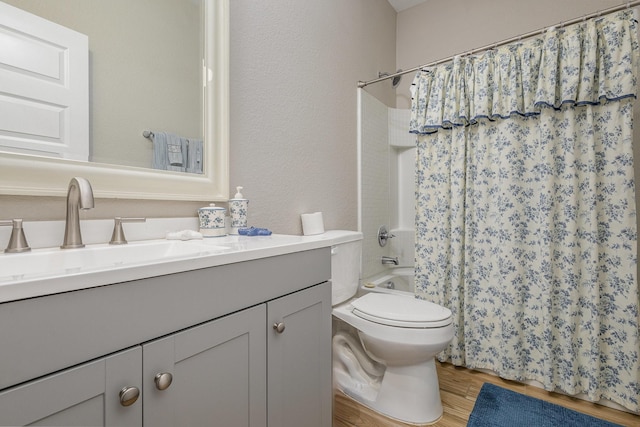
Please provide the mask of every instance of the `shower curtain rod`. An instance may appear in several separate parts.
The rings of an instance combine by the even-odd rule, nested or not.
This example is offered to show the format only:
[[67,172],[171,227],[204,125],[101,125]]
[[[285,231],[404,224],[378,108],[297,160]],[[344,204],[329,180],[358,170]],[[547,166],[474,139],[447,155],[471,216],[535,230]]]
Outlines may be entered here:
[[514,42],[531,37],[542,34],[552,27],[561,27],[570,25],[581,22],[588,19],[615,12],[640,5],[640,0],[628,1],[626,3],[615,6],[577,18],[567,21],[563,21],[557,24],[530,32],[495,43],[467,51],[442,59],[426,64],[391,74],[364,82],[360,80],[357,84],[358,88],[363,88],[371,84],[375,83],[413,72],[417,71],[423,68],[435,66],[451,61],[456,57],[469,55],[508,44]]

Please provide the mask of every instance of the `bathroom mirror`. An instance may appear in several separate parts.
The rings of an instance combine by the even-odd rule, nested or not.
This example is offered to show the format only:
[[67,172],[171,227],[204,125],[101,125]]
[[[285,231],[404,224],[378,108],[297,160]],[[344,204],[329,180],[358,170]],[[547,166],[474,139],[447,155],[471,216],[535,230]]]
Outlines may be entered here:
[[[198,30],[203,36],[199,44],[203,48],[202,74],[194,77],[203,85],[202,102],[202,138],[204,142],[203,174],[193,174],[158,170],[130,165],[107,162],[87,162],[4,152],[0,152],[0,194],[19,195],[58,196],[66,194],[68,182],[72,176],[83,176],[91,182],[96,197],[171,200],[200,200],[223,201],[228,199],[228,32],[228,0],[191,0],[184,3],[202,3],[202,31]],[[157,123],[153,129],[142,123],[136,133],[137,143],[151,145],[142,135],[143,130],[164,130]],[[145,21],[144,10],[138,9],[138,19],[141,25],[162,26],[171,24],[166,22]],[[116,23],[112,23],[114,33],[122,29]],[[140,3],[127,1],[122,3],[128,7]],[[124,69],[135,69],[127,62],[123,62]],[[101,111],[92,111],[93,116],[101,115]],[[164,91],[164,87],[158,87],[153,90]],[[100,64],[93,64],[90,58],[90,68]],[[156,45],[158,41],[148,40]],[[164,61],[172,61],[169,56]]]

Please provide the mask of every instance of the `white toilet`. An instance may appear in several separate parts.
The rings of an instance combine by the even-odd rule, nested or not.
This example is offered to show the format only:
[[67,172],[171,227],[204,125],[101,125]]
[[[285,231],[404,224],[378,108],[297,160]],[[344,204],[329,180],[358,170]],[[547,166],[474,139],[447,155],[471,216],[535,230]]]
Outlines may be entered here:
[[346,394],[374,410],[392,418],[409,423],[425,424],[437,421],[443,413],[434,356],[446,347],[453,337],[453,329],[450,310],[433,303],[417,299],[411,296],[373,292],[354,299],[359,283],[362,242],[362,233],[332,231],[335,243],[332,247],[332,292],[333,316],[357,331],[358,340],[341,330],[334,334],[334,385]]

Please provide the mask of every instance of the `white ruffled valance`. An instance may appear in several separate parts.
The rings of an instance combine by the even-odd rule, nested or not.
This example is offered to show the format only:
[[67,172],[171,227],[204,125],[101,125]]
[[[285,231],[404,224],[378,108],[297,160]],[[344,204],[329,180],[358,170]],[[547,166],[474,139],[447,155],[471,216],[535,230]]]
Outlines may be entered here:
[[548,107],[559,108],[565,104],[579,105],[600,103],[636,96],[636,68],[638,53],[637,40],[635,36],[637,22],[631,9],[559,29],[550,29],[540,37],[490,50],[478,56],[456,57],[451,63],[421,70],[417,73],[412,86],[412,100],[410,133],[427,134],[455,126],[467,126],[483,119],[507,118],[514,114],[526,116],[539,114],[541,108]]

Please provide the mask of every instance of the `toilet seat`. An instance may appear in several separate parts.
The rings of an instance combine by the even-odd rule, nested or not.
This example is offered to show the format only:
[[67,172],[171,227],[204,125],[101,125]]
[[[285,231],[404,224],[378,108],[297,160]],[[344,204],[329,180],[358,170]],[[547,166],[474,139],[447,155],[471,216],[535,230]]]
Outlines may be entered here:
[[446,326],[452,322],[450,310],[431,302],[401,295],[377,293],[369,293],[351,302],[353,314],[361,318],[384,325],[406,328],[436,328]]

